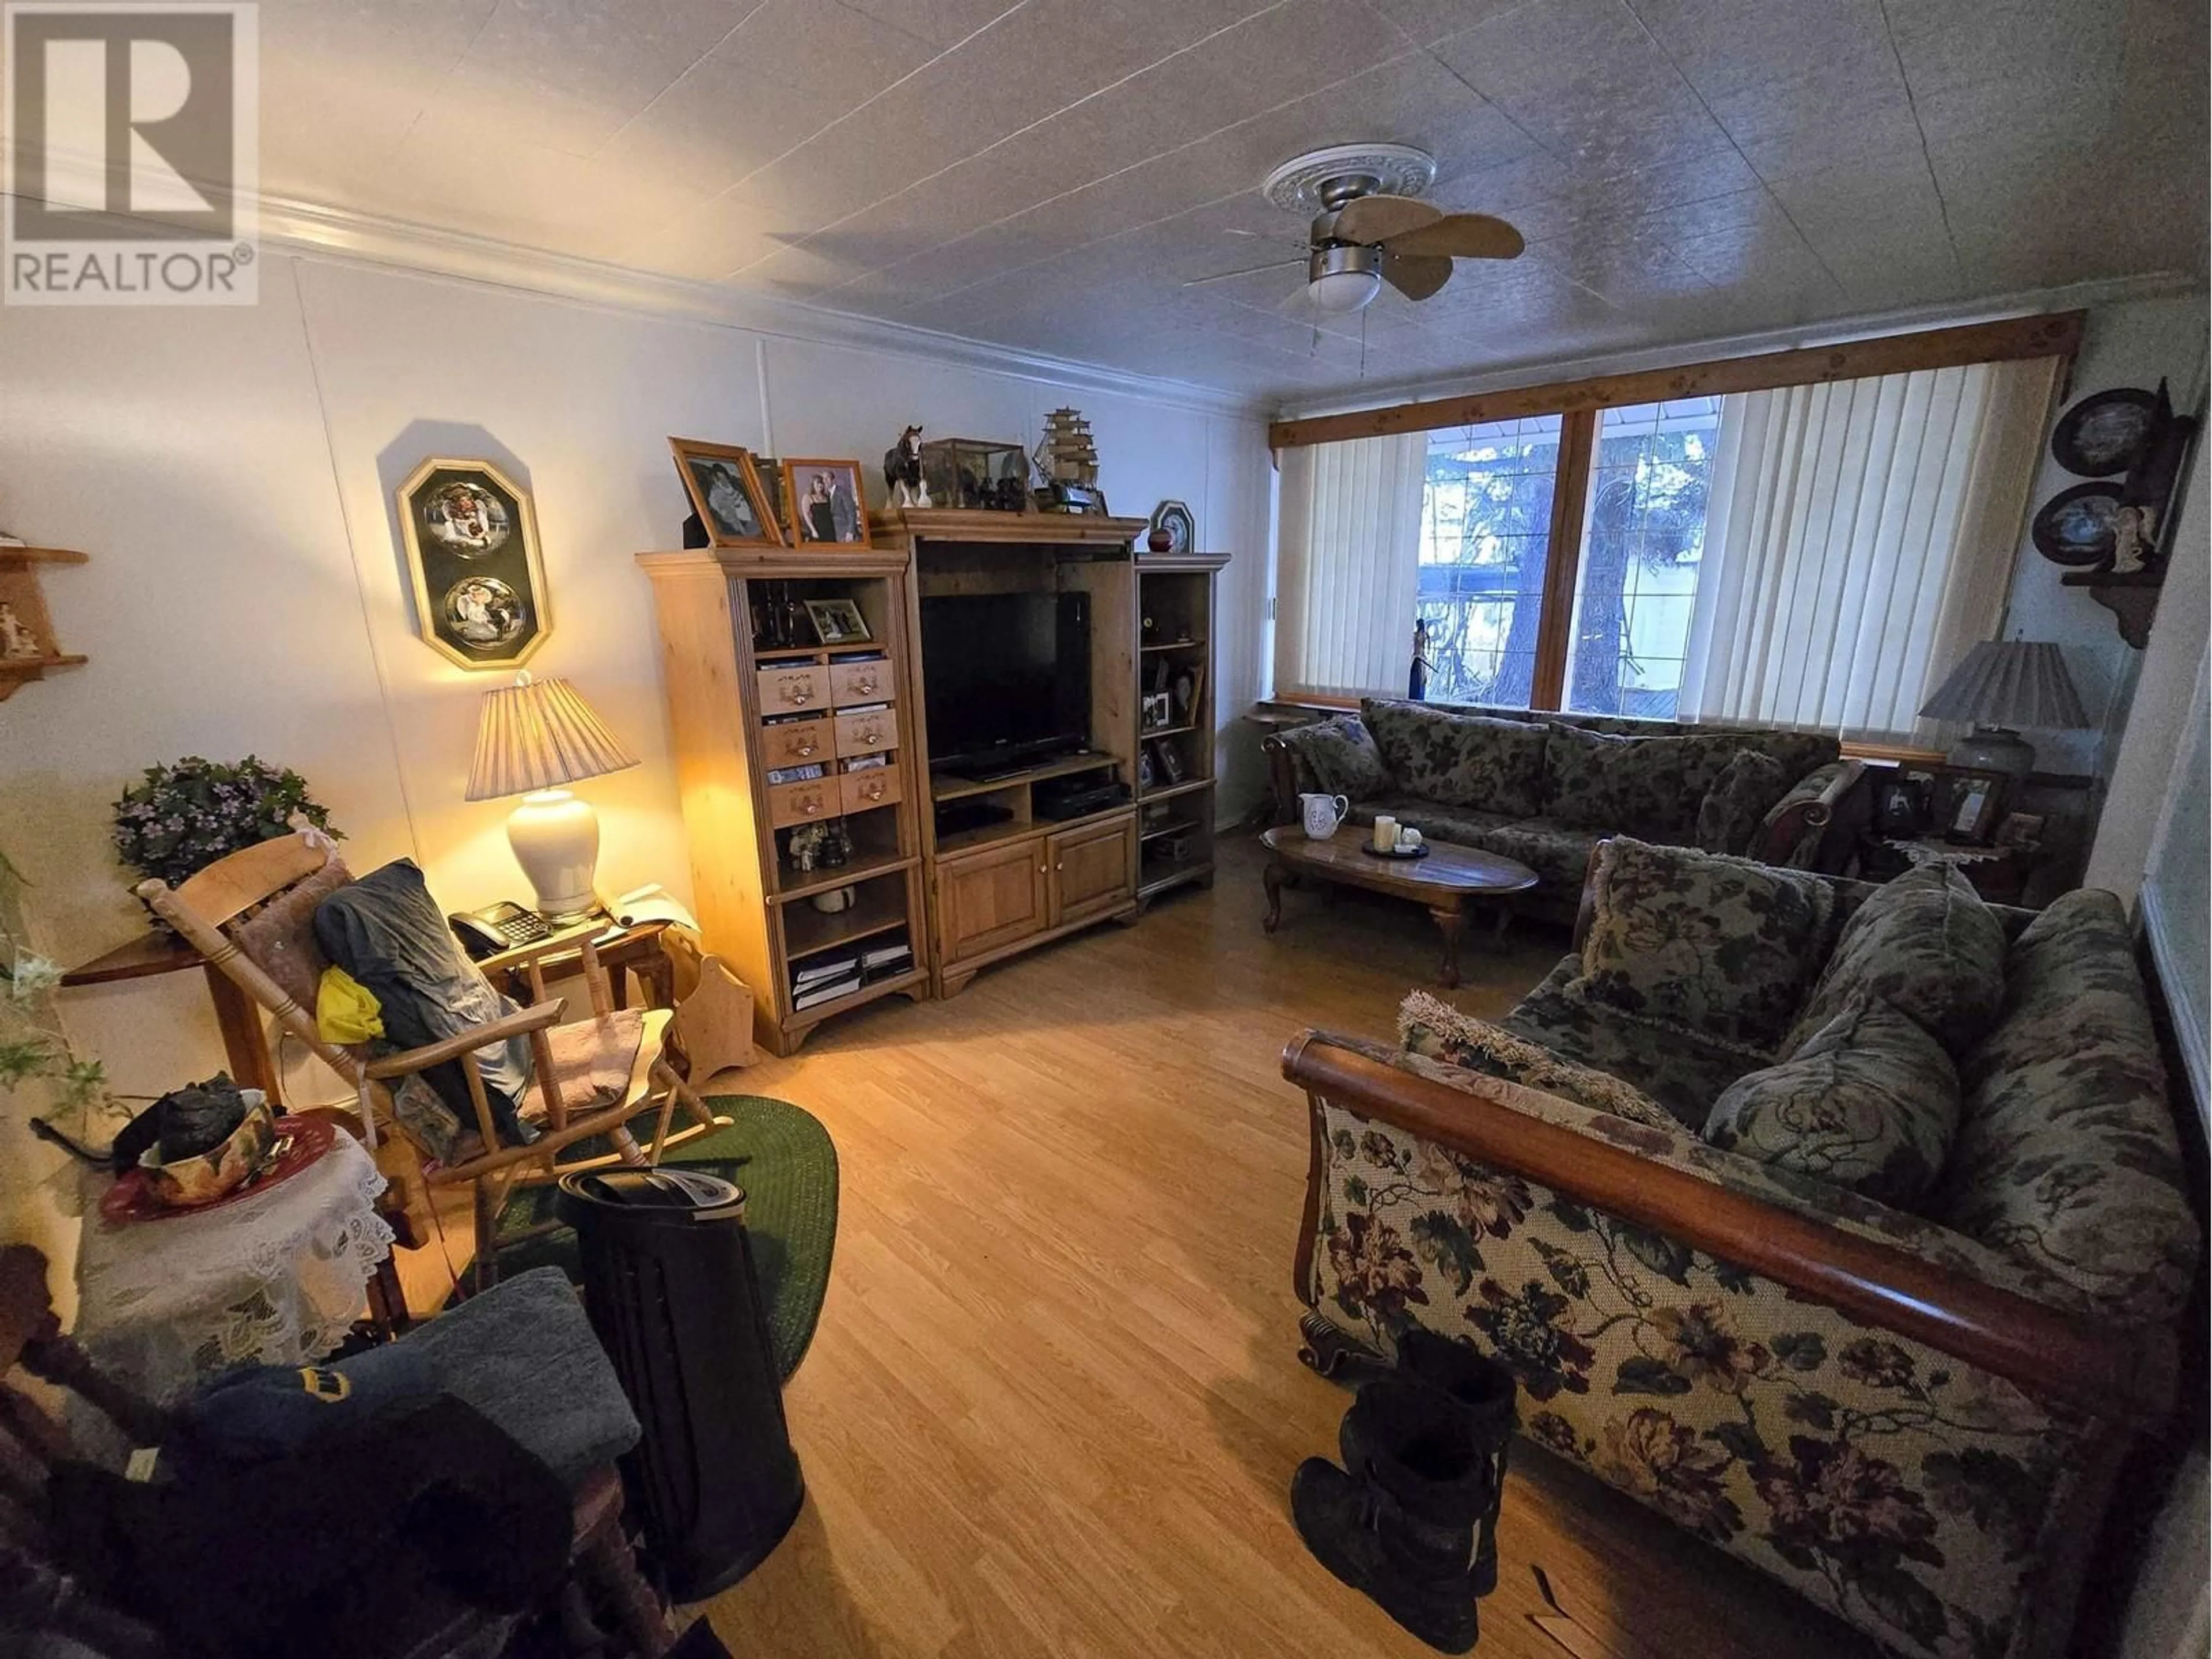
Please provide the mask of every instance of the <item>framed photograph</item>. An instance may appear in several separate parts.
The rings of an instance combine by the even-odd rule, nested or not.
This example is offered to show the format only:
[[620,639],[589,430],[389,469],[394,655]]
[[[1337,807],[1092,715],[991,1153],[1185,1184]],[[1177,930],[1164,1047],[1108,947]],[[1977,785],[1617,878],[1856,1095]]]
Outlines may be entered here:
[[672,436],[668,441],[693,507],[708,533],[709,545],[718,548],[775,547],[784,545],[771,505],[750,454],[741,448]]
[[872,635],[857,605],[849,599],[805,600],[805,608],[814,626],[819,642],[825,647],[872,643]]
[[1875,786],[1875,828],[1881,835],[1909,838],[1923,833],[1930,823],[1932,775],[1897,768]]
[[1139,791],[1149,791],[1157,786],[1158,780],[1154,766],[1151,745],[1140,744],[1136,758],[1136,781]]
[[1186,770],[1180,753],[1172,743],[1163,741],[1152,745],[1158,752],[1158,768],[1165,783],[1174,785],[1182,783],[1186,775]]
[[1142,694],[1140,708],[1140,730],[1148,732],[1165,731],[1174,725],[1171,695],[1166,691]]
[[398,488],[396,496],[419,635],[434,650],[465,669],[505,670],[525,664],[551,632],[551,612],[529,495],[489,460],[439,458],[426,460]]
[[2009,774],[1980,769],[1946,768],[1939,777],[1935,794],[1935,826],[1945,839],[1959,845],[1989,846],[2005,813],[2014,780]]
[[1177,667],[1170,684],[1174,721],[1176,725],[1191,725],[1196,722],[1205,682],[1206,665],[1200,660]]
[[1996,833],[1995,844],[2000,847],[2016,848],[2033,848],[2040,846],[2045,821],[2042,815],[2011,811],[2006,815]]
[[870,546],[859,462],[842,459],[794,459],[782,462],[782,506],[794,546]]

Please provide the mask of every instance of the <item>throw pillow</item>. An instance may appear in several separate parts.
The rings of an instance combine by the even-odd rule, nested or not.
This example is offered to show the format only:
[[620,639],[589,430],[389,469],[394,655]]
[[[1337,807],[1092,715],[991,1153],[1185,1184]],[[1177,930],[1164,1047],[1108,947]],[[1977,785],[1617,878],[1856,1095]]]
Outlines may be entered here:
[[1696,830],[1696,845],[1704,852],[1747,856],[1766,813],[1790,789],[1791,777],[1781,761],[1755,750],[1743,750],[1735,756],[1699,802]]
[[1677,1132],[1681,1122],[1644,1091],[1611,1074],[1580,1064],[1494,1024],[1457,1011],[1429,994],[1416,991],[1407,997],[1399,1012],[1400,1040],[1406,1053],[1522,1085],[1648,1126]]
[[316,1007],[321,976],[328,963],[316,939],[313,915],[324,899],[354,879],[343,861],[331,855],[321,868],[295,884],[235,928],[233,936],[242,954],[262,970],[294,1001],[312,1016]]
[[1367,726],[1358,715],[1345,714],[1283,732],[1279,738],[1297,761],[1301,787],[1335,795],[1342,794],[1353,802],[1376,798],[1390,791],[1390,781],[1381,754]]
[[1682,848],[1660,847],[1619,836],[1600,844],[1592,868],[1589,894],[1593,918],[1569,994],[1627,1018],[1687,1032],[1741,1052],[1769,1056],[1786,1030],[1826,953],[1834,896],[1829,884],[1817,877]]
[[1651,838],[1686,843],[1694,836],[1701,799],[1747,744],[1729,733],[1630,735],[1595,732],[1563,722],[1553,722],[1545,755],[1544,814],[1564,824],[1612,832],[1632,828]]
[[1960,1087],[1950,1058],[1920,1025],[1880,997],[1856,996],[1784,1061],[1739,1079],[1718,1097],[1704,1129],[1704,1139],[1717,1147],[1844,1188],[1894,1207],[1911,1210],[1932,1189],[1956,1133],[1960,1114]]
[[1547,733],[1544,723],[1451,713],[1416,703],[1370,699],[1362,708],[1388,769],[1401,791],[1444,805],[1463,806],[1512,817],[1534,817],[1540,811]]
[[1875,892],[1851,915],[1792,1031],[1788,1051],[1832,1019],[1850,999],[1861,994],[1882,998],[1917,1021],[1957,1059],[1994,1023],[2003,1001],[2006,944],[2001,925],[1962,874],[1951,866],[1929,865],[1912,869]]

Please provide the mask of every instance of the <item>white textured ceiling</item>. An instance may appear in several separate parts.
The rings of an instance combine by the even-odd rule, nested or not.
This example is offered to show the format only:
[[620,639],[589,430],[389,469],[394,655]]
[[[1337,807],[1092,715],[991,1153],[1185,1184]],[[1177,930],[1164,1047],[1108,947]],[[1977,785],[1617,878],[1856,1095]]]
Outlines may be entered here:
[[[1556,361],[2111,277],[2204,270],[2207,233],[2207,9],[2203,0],[262,0],[263,185],[272,193],[1270,398]],[[1391,294],[1324,336],[1272,310],[1301,277],[1294,270],[1189,289],[1186,279],[1257,264],[1267,247],[1236,232],[1302,233],[1256,191],[1267,168],[1304,148],[1373,138],[1418,144],[1439,158],[1438,204],[1510,217],[1530,244],[1511,264],[1465,263],[1442,295],[1416,307]]]

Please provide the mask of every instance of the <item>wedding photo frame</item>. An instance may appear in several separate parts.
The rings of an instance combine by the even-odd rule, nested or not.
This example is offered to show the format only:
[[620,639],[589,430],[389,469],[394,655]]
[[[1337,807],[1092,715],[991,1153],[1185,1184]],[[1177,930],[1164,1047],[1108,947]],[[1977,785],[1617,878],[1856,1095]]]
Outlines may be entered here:
[[706,530],[709,545],[717,548],[777,548],[784,545],[772,496],[765,488],[753,457],[743,448],[672,436],[668,442],[695,513]]

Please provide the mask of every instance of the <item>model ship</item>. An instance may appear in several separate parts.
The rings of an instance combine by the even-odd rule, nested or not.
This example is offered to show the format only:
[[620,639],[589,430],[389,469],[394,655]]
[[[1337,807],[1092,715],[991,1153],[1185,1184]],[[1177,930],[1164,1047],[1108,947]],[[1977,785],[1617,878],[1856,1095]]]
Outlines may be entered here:
[[1049,510],[1070,513],[1104,513],[1106,505],[1097,488],[1098,460],[1095,443],[1088,423],[1076,409],[1063,407],[1049,412],[1044,418],[1045,431],[1031,458],[1042,483],[1038,493],[1040,505]]

